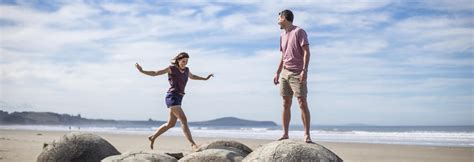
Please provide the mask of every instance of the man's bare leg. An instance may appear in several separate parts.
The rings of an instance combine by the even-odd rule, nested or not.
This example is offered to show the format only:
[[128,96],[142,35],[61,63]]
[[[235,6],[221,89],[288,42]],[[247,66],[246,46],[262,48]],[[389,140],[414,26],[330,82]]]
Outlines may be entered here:
[[198,147],[194,141],[191,134],[187,121],[187,119],[184,112],[180,106],[176,106],[178,107],[172,107],[171,109],[174,115],[180,120],[182,129],[184,134],[187,139],[191,144],[192,149],[195,151],[199,148]]
[[299,98],[298,96],[299,107],[300,105],[302,119],[305,133],[305,142],[308,143],[312,143],[312,141],[310,135],[310,129],[311,125],[310,118],[310,112],[307,104],[307,100],[306,96],[300,96]]
[[284,130],[282,137],[277,140],[281,141],[280,140],[288,139],[289,137],[288,133],[289,131],[289,125],[291,118],[291,112],[292,96],[283,96],[283,113],[282,117],[283,123],[282,121],[283,132]]
[[169,129],[175,126],[177,119],[175,115],[173,114],[171,110],[170,111],[170,115],[169,119],[167,123],[165,123],[158,128],[154,134],[149,136],[148,138],[150,141],[150,148],[153,149],[153,147],[155,139],[165,132]]

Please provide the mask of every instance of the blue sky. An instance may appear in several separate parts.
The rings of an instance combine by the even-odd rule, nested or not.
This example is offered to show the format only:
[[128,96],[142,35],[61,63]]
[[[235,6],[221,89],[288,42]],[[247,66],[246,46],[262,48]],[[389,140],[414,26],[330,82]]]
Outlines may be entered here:
[[[208,81],[189,81],[183,107],[190,121],[206,120],[226,116],[234,116],[247,119],[281,121],[281,99],[277,88],[272,82],[280,56],[278,44],[280,31],[277,21],[278,12],[284,9],[292,9],[295,15],[294,24],[306,30],[310,44],[311,56],[308,81],[309,91],[309,105],[312,116],[312,124],[337,124],[360,123],[382,125],[473,125],[473,102],[474,3],[468,0],[422,1],[304,1],[142,1],[80,1],[56,2],[0,1],[0,66],[1,70],[0,87],[0,109],[8,111],[48,111],[72,114],[80,114],[84,117],[97,118],[139,120],[167,120],[168,114],[164,102],[164,98],[168,85],[166,76],[150,77],[138,73],[133,65],[138,62],[147,70],[156,70],[166,67],[173,56],[182,51],[188,52],[191,57],[188,65],[193,73],[203,76],[213,72],[216,77]],[[300,111],[295,102],[292,109],[292,124],[301,124]]]

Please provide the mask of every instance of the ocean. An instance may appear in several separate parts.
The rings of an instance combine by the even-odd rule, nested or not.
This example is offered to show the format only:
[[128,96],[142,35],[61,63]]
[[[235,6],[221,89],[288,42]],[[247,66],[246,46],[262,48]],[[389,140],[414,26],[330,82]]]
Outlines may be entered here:
[[[335,142],[363,143],[386,144],[420,145],[429,146],[444,146],[467,147],[474,147],[474,126],[317,126],[311,126],[311,136],[314,141]],[[190,128],[194,137],[234,138],[265,139],[273,140],[278,138],[282,135],[281,126],[273,127],[192,127]],[[0,125],[0,129],[29,130],[66,131],[99,132],[126,134],[138,134],[149,135],[155,131],[158,127],[108,127],[74,126],[26,125]],[[303,139],[303,130],[302,126],[290,126],[290,130],[289,134],[291,139]],[[177,126],[166,132],[163,136],[184,136],[178,123]]]

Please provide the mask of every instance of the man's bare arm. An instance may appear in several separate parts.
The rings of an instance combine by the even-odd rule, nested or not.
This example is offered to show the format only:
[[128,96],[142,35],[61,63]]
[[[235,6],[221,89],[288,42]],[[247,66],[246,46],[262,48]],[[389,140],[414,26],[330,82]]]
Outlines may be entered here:
[[310,59],[310,52],[309,45],[304,45],[303,48],[304,57],[303,58],[304,63],[303,66],[304,64],[304,69],[302,69],[306,72],[307,72]]
[[278,64],[278,68],[274,78],[274,80],[273,80],[275,85],[279,84],[279,76],[282,70],[283,66],[283,53],[282,53],[279,65]]
[[300,74],[300,82],[302,83],[307,81],[308,63],[309,65],[310,56],[309,47],[310,46],[306,45],[304,46],[303,47],[303,52],[304,56],[303,57],[303,69]]
[[281,72],[283,68],[283,53],[282,53],[279,65],[277,71],[276,75],[277,73],[279,75]]

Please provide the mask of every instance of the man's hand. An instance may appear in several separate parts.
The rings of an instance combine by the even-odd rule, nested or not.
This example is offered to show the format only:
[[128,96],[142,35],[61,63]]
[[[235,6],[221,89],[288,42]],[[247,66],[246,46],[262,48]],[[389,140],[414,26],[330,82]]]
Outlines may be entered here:
[[214,74],[209,74],[206,78],[206,80],[211,79],[209,78],[214,77]]
[[279,74],[276,74],[274,78],[274,80],[273,80],[275,85],[279,84]]
[[307,73],[304,69],[303,71],[301,71],[299,78],[300,79],[300,83],[305,83],[307,80]]
[[135,65],[137,69],[141,72],[143,71],[142,67],[137,63]]

